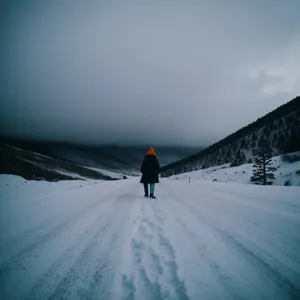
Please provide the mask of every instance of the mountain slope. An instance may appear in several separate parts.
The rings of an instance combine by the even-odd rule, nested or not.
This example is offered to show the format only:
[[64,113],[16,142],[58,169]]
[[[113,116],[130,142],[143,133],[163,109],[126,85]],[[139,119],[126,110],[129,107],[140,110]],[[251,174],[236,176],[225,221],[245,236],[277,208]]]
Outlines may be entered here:
[[[25,150],[38,153],[63,161],[69,162],[78,165],[105,170],[128,175],[135,175],[139,174],[140,165],[147,150],[148,150],[148,146],[104,146],[79,145],[57,142],[35,141],[10,139],[2,137],[3,143]],[[155,146],[156,151],[161,165],[165,165],[178,160],[195,152],[197,148],[195,147],[174,146],[164,147]]]
[[0,174],[13,174],[21,176],[26,179],[56,181],[60,180],[81,179],[92,179],[111,180],[116,179],[98,171],[89,169],[79,165],[61,160],[34,152],[3,144],[0,144],[0,157],[1,161],[0,166]]
[[163,176],[169,176],[186,172],[207,168],[213,166],[229,163],[233,165],[239,165],[248,162],[252,162],[254,156],[253,152],[257,147],[258,141],[262,136],[267,140],[271,147],[274,155],[282,154],[300,150],[300,96],[274,110],[263,117],[210,146],[198,153],[176,162],[163,167]]
[[[125,176],[136,176],[140,174],[139,169],[145,153],[148,148],[139,146],[133,147],[104,146],[98,147],[73,145],[58,143],[9,140],[5,143],[0,143],[0,174],[12,174],[19,175],[27,179],[65,180],[66,179],[110,179],[115,178],[119,179]],[[195,151],[195,148],[183,147],[156,147],[159,160],[162,165],[167,162],[177,160]]]

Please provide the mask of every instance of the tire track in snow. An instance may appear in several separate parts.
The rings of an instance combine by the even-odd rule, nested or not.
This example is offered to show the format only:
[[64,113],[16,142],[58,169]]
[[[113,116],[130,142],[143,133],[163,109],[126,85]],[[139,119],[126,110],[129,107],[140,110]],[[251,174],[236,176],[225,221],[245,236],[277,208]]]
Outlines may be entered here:
[[[245,201],[244,199],[248,199],[255,202],[257,204],[261,206],[261,204],[268,204],[272,203],[273,204],[280,205],[285,208],[288,208],[294,210],[300,211],[300,206],[298,205],[293,204],[289,203],[289,199],[281,200],[272,198],[268,198],[264,197],[262,200],[262,198],[258,198],[252,195],[242,193],[238,192],[234,192],[218,188],[219,189],[211,189],[211,191],[220,193],[220,195],[224,194],[235,195],[241,197],[239,200],[240,202],[249,203],[249,201]],[[227,199],[230,200],[230,198]]]
[[[63,279],[58,284],[55,290],[49,298],[49,299],[81,299],[85,300],[96,299],[109,299],[111,294],[110,286],[113,284],[114,272],[113,273],[114,267],[110,259],[115,248],[119,237],[116,233],[121,230],[121,225],[120,220],[126,216],[127,211],[132,207],[124,201],[128,196],[130,194],[125,194],[117,199],[108,211],[106,224],[102,231],[102,229],[98,230],[90,240],[88,244],[76,260]],[[103,215],[101,213],[100,221]]]
[[[276,283],[276,287],[279,287],[282,293],[282,299],[288,299],[291,297],[293,298],[300,295],[299,289],[290,281],[277,271],[270,265],[265,261],[244,245],[240,242],[231,234],[229,234],[211,221],[210,219],[205,216],[196,203],[192,202],[187,198],[183,205],[181,199],[177,196],[170,192],[172,199],[179,203],[188,210],[197,218],[204,224],[214,230],[230,248],[234,248],[235,252],[239,252],[240,255],[243,259],[248,261],[249,265],[254,266],[265,279],[273,283]],[[288,290],[289,298],[283,298]]]
[[[103,236],[106,233],[111,223],[106,220],[103,222],[101,214],[87,229],[75,242],[75,243],[64,252],[62,254],[40,278],[33,287],[27,295],[26,299],[43,299],[47,297],[43,294],[47,295],[51,289],[62,276],[60,270],[64,264],[68,264],[68,260],[75,257],[77,251],[79,246],[86,243],[90,239],[95,239],[96,237],[100,238],[100,232]],[[98,223],[101,219],[102,225],[98,232],[91,236],[90,233],[94,231],[99,225]],[[88,242],[86,246],[82,246],[80,247],[85,249],[80,252],[81,253],[87,250],[90,246]],[[72,266],[76,263],[76,260],[73,261]]]
[[208,246],[199,242],[199,237],[191,230],[180,220],[176,218],[176,221],[180,224],[182,228],[185,232],[187,237],[190,239],[190,243],[194,245],[200,258],[207,264],[212,271],[219,284],[223,289],[228,296],[229,294],[231,299],[241,300],[241,296],[237,296],[237,292],[234,287],[236,282],[222,272],[222,267],[214,260],[209,251]]
[[[76,284],[79,279],[84,280],[83,276],[87,276],[88,273],[93,273],[93,278],[94,280],[98,279],[99,284],[101,284],[101,279],[100,273],[95,273],[96,265],[92,265],[91,258],[91,252],[97,248],[101,243],[101,239],[105,238],[105,236],[109,230],[111,224],[107,223],[104,227],[95,234],[85,248],[80,254],[64,278],[60,281],[56,287],[54,293],[47,299],[65,299],[72,298],[74,292],[72,289]],[[103,273],[107,268],[105,261],[97,261],[97,268],[100,268]],[[79,299],[89,299],[89,293],[83,290],[79,291]],[[95,264],[96,260],[92,263]],[[32,299],[31,297],[27,299]],[[35,299],[39,299],[38,297]]]
[[[47,225],[49,225],[53,224],[53,220],[51,219],[47,219],[38,224],[33,225],[32,227],[27,229],[20,234],[13,238],[9,238],[3,241],[0,246],[0,253],[5,249],[9,247],[13,248],[12,249],[22,242],[39,232],[47,231]],[[55,192],[48,195],[38,196],[32,199],[31,198],[29,202],[31,206],[36,203],[31,202],[35,202],[39,205],[41,200],[45,201],[49,201],[49,196],[53,197],[57,196],[61,196],[67,193],[71,190],[77,189],[80,188],[82,189],[90,187],[92,185],[98,185],[100,184],[96,182],[88,185],[82,185],[82,184],[75,187],[64,190],[60,190],[59,192]],[[62,213],[58,215],[60,216],[58,217],[65,217],[63,213]]]
[[[0,283],[3,288],[0,294],[3,295],[21,295],[28,292],[32,286],[34,278],[31,277],[29,272],[32,268],[33,274],[38,274],[39,265],[38,260],[40,260],[40,264],[47,261],[48,256],[53,257],[52,253],[48,253],[47,249],[55,247],[55,242],[59,240],[61,241],[64,234],[69,233],[73,235],[72,228],[78,226],[82,220],[82,222],[90,215],[95,215],[94,211],[99,211],[103,220],[102,208],[107,207],[107,204],[113,203],[119,200],[121,193],[117,193],[118,197],[115,201],[112,201],[111,193],[114,198],[117,191],[124,189],[119,188],[115,190],[110,190],[100,196],[100,200],[94,200],[82,209],[75,214],[73,214],[71,219],[68,219],[54,228],[50,232],[27,247],[21,252],[13,256],[1,266],[2,277],[0,277]],[[17,291],[12,287],[12,277],[19,281],[25,273],[30,276],[24,280],[28,283],[20,285]],[[112,208],[109,216],[113,221],[113,214],[116,209]],[[21,271],[25,266],[28,271]],[[108,200],[101,200],[106,196]],[[60,272],[59,267],[56,271]],[[40,253],[42,256],[39,258]],[[95,273],[95,278],[97,277]]]
[[[77,212],[69,217],[63,216],[65,218],[63,222],[60,221],[60,223],[49,230],[45,227],[40,228],[38,227],[28,231],[27,234],[33,233],[33,232],[42,230],[48,233],[44,234],[37,238],[31,243],[17,253],[13,255],[8,259],[0,264],[0,281],[1,279],[1,273],[3,274],[5,270],[9,269],[8,267],[11,263],[16,262],[20,265],[25,259],[25,257],[30,257],[30,253],[37,248],[41,248],[46,243],[57,236],[57,234],[62,233],[63,229],[77,222],[79,218],[85,217],[88,214],[94,210],[99,208],[102,205],[110,201],[109,199],[103,200],[96,199],[82,210],[77,211]],[[28,236],[23,234],[19,240],[15,239],[11,242],[14,244],[19,241],[27,237]],[[46,222],[42,225],[48,224],[50,223]],[[101,197],[102,199],[103,196],[107,196],[107,193]],[[56,222],[49,221],[53,224]],[[121,191],[121,188],[117,189]],[[42,224],[38,224],[39,227]]]
[[[39,226],[34,225],[33,227],[26,230],[22,232],[22,235],[20,235],[13,239],[8,239],[4,241],[0,247],[0,253],[4,253],[4,248],[6,252],[10,252],[10,251],[6,249],[11,248],[12,252],[15,246],[16,247],[20,244],[29,239],[40,232],[41,232],[43,236],[43,233],[47,227],[47,225],[51,225],[53,224],[53,220],[47,220],[40,223]],[[16,254],[14,255],[17,255],[23,251],[25,251],[23,249]],[[3,256],[1,255],[2,256],[1,261],[3,258]],[[10,258],[14,257],[12,255]]]
[[[191,229],[199,228],[199,229],[203,227],[202,223],[195,223],[190,228],[179,218],[183,215],[185,215],[185,219],[191,219],[190,210],[180,201],[176,200],[172,197],[169,196],[169,192],[164,191],[164,186],[161,191],[162,197],[162,202],[168,211],[168,215],[172,217],[172,230],[174,230],[174,226],[176,226],[176,231],[179,237],[185,239],[180,242],[193,248],[193,251],[189,251],[189,255],[181,258],[185,264],[189,264],[187,276],[193,280],[193,286],[199,286],[197,290],[193,289],[193,299],[227,299],[227,298],[239,300],[244,299],[240,297],[235,289],[235,282],[228,276],[222,272],[222,267],[214,259],[214,258],[210,252],[209,245],[203,244],[201,236],[195,234],[195,232]],[[209,278],[209,285],[213,286],[217,286],[217,289],[213,288],[209,289],[205,280],[203,283],[203,271]],[[188,212],[188,216],[184,214]]]
[[277,271],[265,261],[260,257],[253,252],[235,238],[234,236],[230,235],[216,226],[213,226],[215,230],[219,233],[226,242],[228,244],[239,251],[251,264],[255,266],[258,270],[263,272],[264,276],[273,282],[276,282],[276,286],[280,288],[283,292],[283,296],[285,293],[285,291],[288,291],[290,297],[288,298],[292,299],[300,296],[300,289],[298,288],[290,281]]
[[[57,225],[48,232],[40,237],[20,251],[20,252],[16,254],[11,257],[5,262],[0,265],[0,282],[3,276],[3,275],[8,276],[9,270],[13,268],[13,265],[17,265],[22,268],[22,264],[27,260],[29,260],[34,256],[33,253],[38,248],[43,248],[47,242],[49,242],[53,239],[57,237],[57,235],[62,233],[65,228],[72,225],[72,224],[77,222],[79,218],[83,217],[91,212],[91,210],[96,209],[99,205],[99,201],[87,207],[82,211],[80,211],[73,215],[72,218],[68,219],[61,223]],[[35,255],[38,257],[38,254]]]

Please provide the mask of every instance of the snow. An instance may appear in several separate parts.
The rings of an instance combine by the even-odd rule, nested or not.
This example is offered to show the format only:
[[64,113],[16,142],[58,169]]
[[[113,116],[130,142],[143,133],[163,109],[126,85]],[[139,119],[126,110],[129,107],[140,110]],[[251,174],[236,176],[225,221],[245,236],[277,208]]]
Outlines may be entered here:
[[163,179],[157,187],[157,200],[145,198],[138,178],[111,182],[99,181],[63,181],[55,183],[36,181],[27,181],[14,175],[0,175],[0,186],[1,233],[0,241],[0,299],[156,299],[214,299],[300,299],[300,187],[242,185],[235,183],[218,183],[198,180],[186,181]]
[[72,172],[67,171],[62,169],[54,168],[52,169],[46,169],[48,170],[59,174],[68,176],[72,178],[77,179],[86,180],[87,178],[87,177],[79,175],[79,174]]
[[[120,170],[119,172],[115,171],[111,171],[106,169],[101,168],[97,168],[93,167],[84,166],[85,168],[93,170],[101,173],[102,174],[109,176],[113,178],[122,178],[125,174]],[[131,177],[128,175],[126,175],[126,177]]]
[[[176,180],[183,180],[187,181],[192,180],[204,180],[209,181],[228,182],[232,182],[244,184],[250,184],[250,179],[253,173],[253,163],[234,167],[230,167],[230,164],[226,164],[192,172],[188,172],[172,176],[171,179]],[[274,185],[284,186],[286,181],[289,181],[291,186],[300,186],[300,160],[292,163],[282,161],[281,156],[277,156],[272,158],[272,162],[273,166],[277,167],[277,171],[275,173],[275,180],[273,184]],[[298,174],[296,173],[298,170]]]

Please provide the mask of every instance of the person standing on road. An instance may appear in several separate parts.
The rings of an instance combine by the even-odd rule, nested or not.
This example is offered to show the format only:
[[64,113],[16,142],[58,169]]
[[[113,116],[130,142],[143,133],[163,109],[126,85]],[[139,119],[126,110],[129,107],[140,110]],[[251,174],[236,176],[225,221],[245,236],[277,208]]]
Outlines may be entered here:
[[145,156],[142,164],[141,169],[142,176],[140,182],[144,184],[144,189],[145,195],[143,196],[148,197],[149,192],[148,187],[149,183],[150,185],[150,198],[156,199],[155,198],[154,194],[155,188],[155,183],[159,183],[159,180],[158,175],[160,172],[160,166],[156,156],[155,150],[152,146],[147,152]]

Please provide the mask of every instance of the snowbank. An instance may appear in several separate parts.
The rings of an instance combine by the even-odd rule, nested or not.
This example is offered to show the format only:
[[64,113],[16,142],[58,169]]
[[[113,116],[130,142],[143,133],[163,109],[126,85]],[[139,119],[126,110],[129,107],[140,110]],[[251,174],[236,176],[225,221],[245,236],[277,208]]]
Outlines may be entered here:
[[[231,167],[227,164],[206,169],[175,175],[169,178],[176,180],[189,180],[190,177],[192,180],[199,179],[207,181],[230,182],[245,184],[250,184],[250,179],[252,175],[253,169],[253,163],[235,167]],[[284,186],[286,184],[294,186],[300,186],[300,161],[289,163],[282,160],[281,156],[276,156],[272,158],[273,165],[278,169],[275,173],[275,178],[274,185]]]

